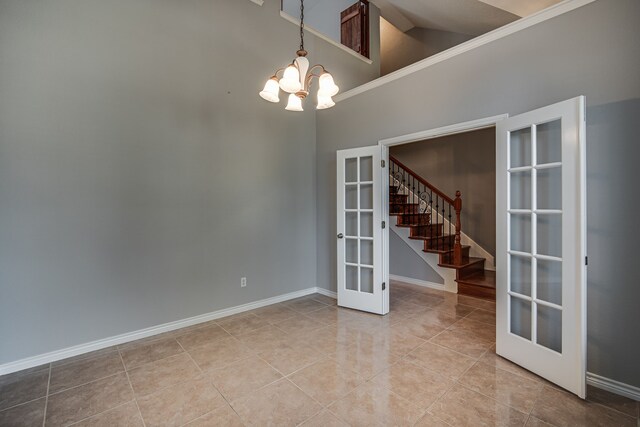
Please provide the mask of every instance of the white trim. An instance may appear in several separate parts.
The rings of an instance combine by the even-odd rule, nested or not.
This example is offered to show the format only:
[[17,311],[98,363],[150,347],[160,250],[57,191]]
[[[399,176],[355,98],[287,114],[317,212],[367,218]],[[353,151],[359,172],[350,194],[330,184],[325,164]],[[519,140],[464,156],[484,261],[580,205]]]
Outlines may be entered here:
[[640,401],[640,388],[601,376],[593,373],[587,372],[587,384],[600,389],[638,401]]
[[[372,60],[337,42],[333,40],[324,34],[310,26],[305,24],[304,28],[310,33],[321,39],[346,52],[368,64],[373,64]],[[298,26],[300,25],[300,20],[290,15],[283,11],[280,11],[280,16],[286,20]]]
[[392,280],[411,284],[423,287],[445,291],[444,284],[439,284],[434,282],[428,281],[407,277],[391,274],[389,274],[389,279]]
[[549,7],[541,11],[513,22],[458,45],[391,73],[338,95],[334,99],[336,103],[367,91],[404,77],[466,52],[472,50],[530,27],[591,3],[596,0],[565,0],[565,1]]
[[324,288],[318,287],[316,289],[316,293],[318,293],[337,300],[337,293]]
[[509,117],[508,113],[494,116],[445,126],[437,128],[380,140],[378,143],[379,145],[392,146],[405,144],[445,136],[492,127],[498,122]]
[[319,293],[329,296],[334,293],[318,287],[311,287],[305,289],[257,301],[196,316],[139,330],[62,349],[30,357],[0,365],[0,375],[3,375],[53,362],[67,358],[140,339],[209,321],[297,298],[315,293]]
[[249,0],[252,2],[260,6],[262,6],[264,4],[264,0]]

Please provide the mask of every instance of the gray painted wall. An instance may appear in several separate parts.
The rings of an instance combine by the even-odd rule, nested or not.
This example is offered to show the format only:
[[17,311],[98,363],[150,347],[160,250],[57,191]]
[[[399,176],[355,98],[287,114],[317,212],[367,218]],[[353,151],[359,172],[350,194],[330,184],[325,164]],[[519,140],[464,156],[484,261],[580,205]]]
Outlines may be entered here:
[[[517,114],[580,95],[587,96],[587,207],[589,260],[588,279],[588,371],[638,387],[640,383],[640,336],[635,326],[639,323],[640,288],[631,272],[636,262],[640,230],[635,224],[640,207],[636,199],[634,185],[640,181],[638,133],[640,129],[640,88],[638,47],[640,40],[637,24],[640,20],[640,3],[636,0],[597,1],[578,9],[339,103],[335,109],[318,114],[317,165],[317,284],[332,290],[336,289],[335,150],[371,145],[381,139],[504,113]],[[625,209],[612,210],[622,203],[627,204]]]
[[385,75],[471,39],[475,36],[446,31],[416,27],[404,33],[386,20],[382,18],[380,24],[381,75]]
[[[261,100],[257,95],[268,76],[293,58],[298,44],[296,28],[279,16],[279,2],[267,1],[262,8],[246,0],[186,0],[182,1],[130,0],[40,1],[0,0],[0,364],[313,286],[316,278],[315,210],[315,113],[309,101],[305,114],[284,112],[285,96],[277,106]],[[364,83],[379,74],[377,69],[309,35],[306,40],[312,61],[321,61],[332,70],[343,90]],[[240,289],[240,276],[248,277],[248,287]]]
[[391,274],[404,277],[426,281],[438,284],[444,284],[443,278],[433,269],[408,245],[391,229],[389,232],[389,269]]
[[463,203],[461,218],[462,228],[465,233],[495,257],[496,218],[495,169],[495,128],[490,128],[477,131],[464,133],[408,144],[391,147],[390,153],[408,167],[449,196],[453,198],[457,189],[461,191]]

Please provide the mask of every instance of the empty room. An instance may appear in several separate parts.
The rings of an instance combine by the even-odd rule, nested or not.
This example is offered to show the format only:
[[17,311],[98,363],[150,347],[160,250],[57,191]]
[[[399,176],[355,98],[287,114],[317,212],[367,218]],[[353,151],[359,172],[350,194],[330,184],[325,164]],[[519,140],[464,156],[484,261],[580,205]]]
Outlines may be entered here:
[[640,151],[640,2],[634,0],[39,0],[0,0],[0,426],[191,426],[640,426],[640,287],[631,275],[640,230],[636,225]]

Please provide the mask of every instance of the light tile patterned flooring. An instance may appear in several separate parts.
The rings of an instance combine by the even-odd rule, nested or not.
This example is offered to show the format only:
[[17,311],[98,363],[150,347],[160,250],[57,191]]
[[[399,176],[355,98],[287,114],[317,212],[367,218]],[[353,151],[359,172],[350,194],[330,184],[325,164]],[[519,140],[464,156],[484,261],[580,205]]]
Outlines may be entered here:
[[344,426],[405,425],[428,426],[638,426],[638,403],[591,388],[586,403],[494,354],[495,305],[490,302],[397,283],[390,284],[392,312],[382,317],[336,307],[335,300],[317,294],[264,308],[0,377],[0,426],[220,426],[265,425]]

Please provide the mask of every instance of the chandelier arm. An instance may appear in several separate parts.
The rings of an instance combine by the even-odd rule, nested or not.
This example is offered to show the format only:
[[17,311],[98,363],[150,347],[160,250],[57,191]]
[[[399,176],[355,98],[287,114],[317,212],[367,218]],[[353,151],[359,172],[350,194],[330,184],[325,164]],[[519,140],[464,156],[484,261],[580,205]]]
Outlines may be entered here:
[[274,77],[278,78],[278,73],[283,72],[284,72],[285,68],[281,68],[277,70],[276,70],[273,75],[272,78]]

